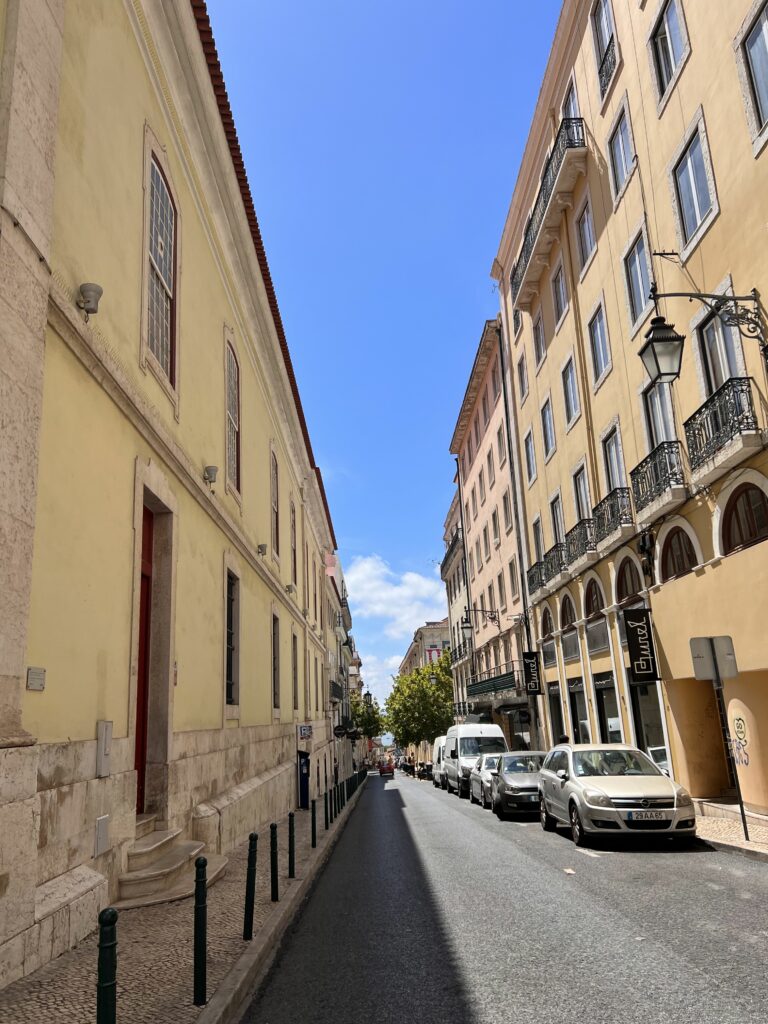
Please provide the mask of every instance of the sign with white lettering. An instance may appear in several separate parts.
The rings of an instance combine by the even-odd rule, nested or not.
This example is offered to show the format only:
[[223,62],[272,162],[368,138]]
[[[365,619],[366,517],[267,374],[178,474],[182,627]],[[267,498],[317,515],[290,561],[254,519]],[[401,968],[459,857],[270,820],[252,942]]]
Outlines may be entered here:
[[523,657],[524,675],[526,690],[528,694],[542,694],[538,652],[523,652]]
[[632,681],[636,683],[648,683],[658,681],[660,677],[653,641],[650,610],[643,608],[624,609],[623,614],[628,646]]

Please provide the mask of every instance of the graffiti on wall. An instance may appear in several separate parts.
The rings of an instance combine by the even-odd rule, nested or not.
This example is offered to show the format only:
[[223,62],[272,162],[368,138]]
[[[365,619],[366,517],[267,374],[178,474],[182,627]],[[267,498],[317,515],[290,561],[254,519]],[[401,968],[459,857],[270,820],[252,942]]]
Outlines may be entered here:
[[733,728],[731,738],[731,750],[734,762],[738,766],[748,767],[750,761],[750,757],[747,748],[748,741],[746,723],[743,717],[735,717],[733,723]]

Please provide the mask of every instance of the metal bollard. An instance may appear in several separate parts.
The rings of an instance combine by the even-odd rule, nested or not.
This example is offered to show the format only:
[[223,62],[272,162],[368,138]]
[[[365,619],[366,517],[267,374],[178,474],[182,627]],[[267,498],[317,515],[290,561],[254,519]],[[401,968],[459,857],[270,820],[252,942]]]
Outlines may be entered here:
[[97,981],[97,1005],[96,1016],[97,1024],[115,1024],[116,1018],[117,925],[118,913],[114,908],[109,907],[102,910],[98,915],[99,931]]
[[206,1004],[207,911],[207,859],[201,855],[195,862],[194,941],[193,994],[193,1002],[195,1006],[202,1006]]
[[329,829],[329,801],[327,789],[324,795],[324,827],[326,831]]
[[294,813],[292,810],[288,815],[289,850],[288,855],[288,877],[292,879],[295,878],[295,818]]
[[333,823],[337,815],[336,806],[336,795],[335,784],[331,789],[330,793],[331,807],[331,822]]
[[253,923],[255,896],[256,878],[258,834],[254,832],[249,835],[249,844],[247,865],[243,939],[247,941],[251,940],[253,936]]
[[270,856],[271,878],[271,902],[279,902],[278,862],[278,849],[277,824],[273,823],[270,826]]
[[317,844],[317,830],[316,799],[311,799],[311,848],[316,848]]

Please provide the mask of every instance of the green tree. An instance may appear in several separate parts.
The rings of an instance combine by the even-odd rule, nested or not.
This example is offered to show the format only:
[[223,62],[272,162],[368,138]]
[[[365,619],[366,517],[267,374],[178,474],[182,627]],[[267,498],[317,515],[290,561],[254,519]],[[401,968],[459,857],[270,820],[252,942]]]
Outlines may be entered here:
[[381,736],[386,730],[383,713],[374,697],[370,705],[365,702],[359,692],[353,691],[350,695],[350,703],[351,715],[355,725],[366,738],[370,739]]
[[398,747],[425,741],[432,742],[439,735],[445,734],[453,721],[453,689],[449,655],[446,651],[437,662],[423,668],[419,668],[409,675],[398,677],[385,705],[387,729],[393,733]]

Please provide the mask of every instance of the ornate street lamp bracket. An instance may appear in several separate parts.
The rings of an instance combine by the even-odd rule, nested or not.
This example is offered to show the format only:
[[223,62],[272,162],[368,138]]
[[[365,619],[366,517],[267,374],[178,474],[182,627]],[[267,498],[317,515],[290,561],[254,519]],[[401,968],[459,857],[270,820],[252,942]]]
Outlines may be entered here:
[[680,298],[687,298],[689,302],[698,301],[705,305],[726,326],[736,328],[744,339],[758,339],[764,359],[768,366],[768,346],[761,306],[757,290],[753,288],[750,294],[745,296],[738,296],[691,292],[659,293],[654,281],[649,292],[658,313],[658,303],[659,299]]

